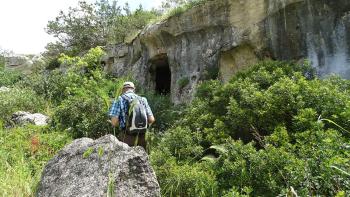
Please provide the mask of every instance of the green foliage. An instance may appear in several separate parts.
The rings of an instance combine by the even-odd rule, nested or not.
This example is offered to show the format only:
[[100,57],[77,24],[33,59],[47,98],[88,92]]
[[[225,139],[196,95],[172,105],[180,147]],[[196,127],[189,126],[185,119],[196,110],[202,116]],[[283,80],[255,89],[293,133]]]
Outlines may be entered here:
[[165,12],[164,16],[161,17],[163,18],[169,18],[173,16],[177,16],[194,7],[205,3],[206,2],[211,0],[166,0],[162,2],[162,8],[163,12]]
[[63,54],[59,60],[68,66],[68,71],[64,74],[62,73],[54,74],[52,79],[55,79],[57,75],[60,78],[55,82],[49,82],[49,91],[48,93],[49,97],[54,99],[58,106],[55,110],[53,117],[53,124],[61,129],[70,129],[76,138],[84,136],[89,137],[98,137],[104,134],[111,132],[111,125],[107,121],[109,118],[106,113],[108,110],[111,102],[110,97],[114,97],[115,93],[118,88],[115,80],[108,79],[106,75],[101,70],[99,64],[99,58],[103,55],[103,51],[99,48],[95,48],[90,50],[87,54],[82,57],[70,57]]
[[180,166],[173,163],[170,161],[165,164],[164,168],[156,169],[159,173],[158,180],[160,178],[164,197],[165,196],[215,196],[217,191],[217,186],[214,175],[214,172],[210,170],[204,171],[201,164],[189,165],[185,164]]
[[38,182],[39,182],[42,170],[47,161],[53,157],[63,146],[71,141],[71,137],[63,132],[56,132],[50,131],[46,128],[42,128],[31,126],[29,127],[8,129],[4,130],[0,127],[0,193],[4,196],[32,196],[35,194]]
[[0,54],[0,71],[2,71],[4,69],[5,65],[5,58],[3,54]]
[[152,126],[153,131],[158,132],[163,132],[165,131],[173,125],[179,119],[180,119],[184,106],[178,105],[175,106],[167,95],[160,95],[151,91],[145,91],[145,94],[141,91],[140,95],[146,97],[149,104],[156,119],[156,121]]
[[151,21],[155,19],[159,16],[158,12],[154,10],[148,11],[144,10],[141,5],[140,7],[133,12],[130,12],[129,8],[123,8],[127,10],[126,15],[121,15],[123,16],[118,17],[117,21],[118,21],[113,27],[112,32],[113,30],[113,33],[109,39],[109,42],[114,43],[121,43],[119,42],[131,43],[137,36],[142,29]]
[[[349,104],[350,100],[349,81],[335,77],[322,80],[316,78],[313,69],[307,64],[302,65],[291,63],[267,61],[254,66],[249,70],[237,74],[228,84],[224,85],[215,80],[203,82],[197,89],[195,98],[191,105],[182,113],[181,118],[176,124],[164,133],[152,149],[151,159],[160,182],[163,194],[174,196],[227,196],[231,195],[270,196],[287,195],[294,191],[299,195],[304,196],[308,195],[315,196],[319,195],[334,196],[343,192],[350,192],[348,173],[350,169],[349,156]],[[211,173],[212,180],[207,185],[215,185],[214,193],[210,193],[202,187],[203,194],[199,194],[195,191],[186,189],[181,185],[190,185],[194,188],[189,182],[196,182],[189,177],[183,176],[184,171],[174,173],[175,169],[191,168],[195,169],[191,177],[199,176],[203,173]],[[170,185],[170,180],[176,183],[179,187]]]
[[6,57],[10,55],[11,54],[13,53],[10,51],[5,50],[0,47],[0,71],[3,71],[5,67],[6,61]]
[[108,181],[107,196],[108,197],[114,197],[115,195],[114,191],[115,185],[115,179],[112,173],[109,173]]
[[56,109],[53,116],[53,121],[54,125],[61,129],[69,129],[73,134],[75,138],[83,137],[99,137],[112,131],[111,125],[107,122],[108,118],[107,113],[106,113],[108,109],[104,102],[98,95],[89,94],[87,95],[82,95],[70,96],[59,105]]
[[12,114],[17,111],[28,111],[34,113],[43,111],[45,107],[45,103],[43,99],[40,97],[33,91],[29,89],[24,89],[16,87],[7,92],[0,92],[0,120],[4,121],[9,122],[10,119]]
[[190,81],[188,77],[183,77],[177,81],[179,88],[180,89],[182,89],[188,85]]
[[99,0],[94,4],[83,1],[79,2],[78,7],[70,7],[66,13],[61,11],[55,20],[49,21],[46,29],[47,33],[59,39],[58,42],[47,45],[47,51],[45,55],[53,59],[61,53],[65,53],[72,56],[80,54],[82,52],[98,46],[104,46],[111,43],[117,43],[124,42],[127,36],[142,29],[149,21],[157,16],[157,12],[153,11],[146,11],[141,7],[132,13],[127,3],[122,10],[121,6],[117,6],[117,1]]
[[22,76],[22,74],[20,72],[8,70],[1,70],[0,68],[0,88],[1,86],[5,86],[7,87],[11,86],[20,80],[21,80]]
[[85,151],[83,154],[83,158],[86,159],[87,158],[93,153],[94,149],[91,147],[90,147],[86,150]]
[[104,152],[104,151],[103,147],[98,147],[97,154],[98,152],[98,157],[101,158],[103,156]]

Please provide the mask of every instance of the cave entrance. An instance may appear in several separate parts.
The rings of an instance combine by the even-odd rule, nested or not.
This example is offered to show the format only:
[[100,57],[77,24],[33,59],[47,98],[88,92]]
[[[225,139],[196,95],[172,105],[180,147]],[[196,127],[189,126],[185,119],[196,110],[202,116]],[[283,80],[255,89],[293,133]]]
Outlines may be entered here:
[[154,85],[156,93],[164,95],[168,95],[171,91],[171,73],[168,60],[167,54],[161,54],[151,59],[151,74],[153,78],[154,82]]

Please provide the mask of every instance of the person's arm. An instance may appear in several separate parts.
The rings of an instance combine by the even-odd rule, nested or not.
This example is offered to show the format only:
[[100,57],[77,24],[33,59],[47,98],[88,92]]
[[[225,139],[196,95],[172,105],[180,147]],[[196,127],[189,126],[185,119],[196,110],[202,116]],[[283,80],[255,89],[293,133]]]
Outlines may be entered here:
[[110,118],[111,116],[111,122],[112,126],[116,127],[119,126],[119,121],[120,109],[120,105],[121,99],[119,98],[118,100],[114,100],[111,107],[109,113]]
[[148,117],[148,121],[149,125],[153,124],[155,121],[155,119],[153,115],[149,116]]
[[115,127],[119,126],[119,121],[118,117],[114,117],[116,116],[112,117],[111,118],[111,123],[113,127]]

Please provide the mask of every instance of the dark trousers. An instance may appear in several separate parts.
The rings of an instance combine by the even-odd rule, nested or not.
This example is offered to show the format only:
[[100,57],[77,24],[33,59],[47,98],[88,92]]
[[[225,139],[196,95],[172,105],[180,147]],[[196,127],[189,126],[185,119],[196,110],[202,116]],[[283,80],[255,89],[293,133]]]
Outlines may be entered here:
[[123,142],[127,144],[131,147],[132,146],[142,146],[146,152],[147,149],[146,148],[147,144],[145,138],[145,133],[141,134],[138,134],[132,135],[125,132],[121,132],[118,136],[118,139]]

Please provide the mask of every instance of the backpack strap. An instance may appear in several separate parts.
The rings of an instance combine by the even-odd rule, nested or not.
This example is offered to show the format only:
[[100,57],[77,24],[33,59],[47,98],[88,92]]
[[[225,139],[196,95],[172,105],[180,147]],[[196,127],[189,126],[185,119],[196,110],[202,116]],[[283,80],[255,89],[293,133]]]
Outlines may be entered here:
[[121,97],[129,102],[129,105],[132,101],[132,99],[127,96],[125,94],[121,96]]

